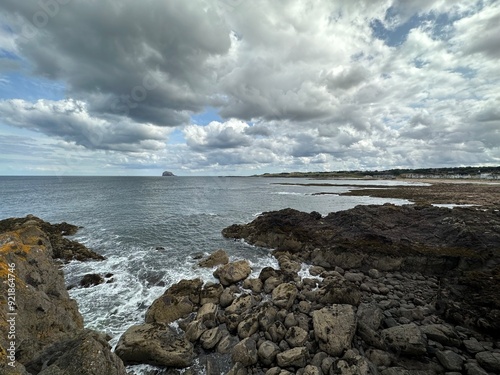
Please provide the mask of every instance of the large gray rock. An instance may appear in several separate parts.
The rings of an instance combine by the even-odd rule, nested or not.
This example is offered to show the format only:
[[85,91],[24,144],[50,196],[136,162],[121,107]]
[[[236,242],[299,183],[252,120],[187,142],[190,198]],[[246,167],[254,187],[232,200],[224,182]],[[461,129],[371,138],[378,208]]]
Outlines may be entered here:
[[485,349],[483,345],[475,338],[472,338],[468,340],[464,340],[463,343],[468,352],[475,354],[480,352],[485,351]]
[[223,286],[228,286],[234,284],[245,279],[249,276],[251,272],[251,268],[249,262],[245,260],[239,260],[241,261],[232,262],[222,266],[217,269],[214,273],[214,277],[218,278]]
[[257,349],[255,340],[250,338],[246,338],[237,344],[233,347],[232,355],[232,359],[234,363],[238,362],[245,366],[250,366],[256,364],[258,360]]
[[303,347],[297,347],[285,351],[276,355],[276,357],[278,366],[282,367],[289,367],[291,366],[300,368],[305,366],[308,354],[307,348]]
[[279,308],[288,309],[292,306],[298,293],[297,287],[291,283],[282,283],[275,288],[272,292],[272,300],[275,305]]
[[464,361],[462,357],[456,353],[450,350],[445,350],[443,351],[437,351],[436,356],[445,369],[451,371],[461,371],[463,366]]
[[182,280],[168,288],[162,296],[156,299],[148,309],[145,317],[146,323],[162,323],[167,324],[175,321],[178,319],[187,317],[190,313],[194,311],[197,305],[200,301],[200,294],[203,283],[200,279],[196,279],[192,280]]
[[222,332],[220,328],[219,327],[215,327],[206,331],[201,335],[200,340],[201,345],[205,350],[209,350],[215,348],[217,344],[218,344],[222,337]]
[[500,353],[484,351],[484,352],[477,353],[475,357],[478,362],[485,370],[490,371],[497,373],[500,373]]
[[261,363],[265,365],[266,366],[270,366],[275,360],[277,354],[281,352],[281,351],[278,345],[271,341],[265,341],[259,346],[258,351],[258,357]]
[[238,336],[242,339],[246,338],[252,335],[257,332],[259,327],[258,314],[256,313],[253,313],[246,315],[237,326],[237,330]]
[[420,356],[426,354],[427,343],[420,328],[414,323],[392,327],[382,331],[382,337],[383,339],[389,347],[399,353],[414,356]]
[[289,328],[285,336],[286,343],[287,342],[290,346],[291,347],[297,347],[304,346],[309,336],[307,331],[302,328],[297,326],[294,326]]
[[479,364],[472,362],[470,362],[465,364],[465,367],[467,371],[467,375],[489,375]]
[[190,366],[194,360],[193,345],[186,338],[176,333],[173,329],[168,326],[160,324],[146,324],[131,326],[120,338],[115,351],[118,356],[127,364],[134,364],[139,363],[182,368]]
[[229,258],[226,252],[222,249],[219,249],[210,255],[205,259],[201,260],[198,264],[198,266],[208,268],[229,263]]
[[228,315],[232,314],[236,314],[240,315],[250,310],[250,309],[254,304],[254,299],[252,295],[248,294],[243,294],[238,297],[225,309],[225,313]]
[[103,334],[88,330],[84,330],[74,338],[60,342],[50,347],[38,358],[27,365],[27,368],[31,373],[41,375],[72,375],[76,374],[85,375],[125,375],[126,371],[123,363],[118,356],[111,352],[111,348]]
[[430,325],[425,325],[420,327],[421,331],[426,334],[427,338],[440,343],[447,346],[453,346],[458,347],[461,345],[461,341],[460,337],[457,332],[453,327],[447,325],[441,324],[432,324]]
[[358,306],[357,314],[358,322],[362,322],[368,327],[373,330],[378,330],[382,321],[384,317],[383,311],[374,303],[369,304],[367,303],[363,303]]
[[343,351],[350,348],[354,334],[356,330],[356,317],[354,309],[351,305],[334,305],[329,308],[325,308],[313,312],[313,319],[314,333],[319,345],[320,349],[333,356],[340,356]]

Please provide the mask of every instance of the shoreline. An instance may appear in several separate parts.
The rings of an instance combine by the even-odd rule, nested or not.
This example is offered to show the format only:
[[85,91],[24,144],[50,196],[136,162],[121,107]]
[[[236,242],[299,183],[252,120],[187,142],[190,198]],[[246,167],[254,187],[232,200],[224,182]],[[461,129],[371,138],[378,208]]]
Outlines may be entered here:
[[[219,251],[200,261],[199,267],[212,267],[218,282],[205,282],[201,279],[183,280],[171,286],[149,306],[144,322],[138,322],[121,336],[114,352],[110,352],[105,339],[95,332],[82,334],[75,339],[79,342],[90,337],[100,344],[95,346],[112,358],[113,374],[123,375],[123,364],[148,364],[161,367],[156,374],[285,374],[319,375],[328,373],[393,375],[422,373],[439,375],[452,371],[497,371],[496,362],[500,363],[500,344],[497,323],[495,309],[489,310],[481,304],[495,303],[500,275],[491,265],[498,261],[498,249],[489,245],[500,243],[497,223],[500,219],[494,208],[449,210],[423,205],[398,206],[387,204],[382,206],[360,206],[323,217],[316,213],[309,214],[289,209],[264,213],[248,224],[231,226],[223,230],[224,237],[240,238],[255,246],[275,249],[272,253],[280,267],[265,267],[257,277],[252,277],[249,262],[243,259],[229,262],[227,255]],[[45,226],[32,217],[20,229],[28,232]],[[72,233],[77,227],[55,224],[56,233]],[[449,246],[444,249],[434,240],[441,236]],[[457,299],[456,293],[465,293],[470,301]],[[36,231],[48,249],[50,240]],[[29,282],[32,271],[20,278]],[[29,243],[39,244],[39,239],[29,237]],[[36,360],[42,364],[48,354],[44,354]],[[25,363],[31,369],[38,369],[38,364]],[[433,229],[441,227],[441,232],[433,235]],[[485,222],[490,226],[491,232],[485,232]],[[63,246],[57,253],[72,255],[65,252]],[[477,285],[471,289],[468,279]],[[479,234],[482,241],[474,242]],[[187,368],[182,372],[174,368]]]
[[314,183],[275,183],[281,185],[337,187],[353,187],[347,192],[339,193],[321,192],[315,193],[312,195],[324,195],[333,194],[341,196],[365,196],[381,198],[386,198],[405,199],[420,204],[475,205],[489,207],[496,207],[500,206],[500,182],[482,181],[484,180],[428,179],[397,179],[388,181],[400,181],[406,183],[403,185],[364,185],[342,184]]

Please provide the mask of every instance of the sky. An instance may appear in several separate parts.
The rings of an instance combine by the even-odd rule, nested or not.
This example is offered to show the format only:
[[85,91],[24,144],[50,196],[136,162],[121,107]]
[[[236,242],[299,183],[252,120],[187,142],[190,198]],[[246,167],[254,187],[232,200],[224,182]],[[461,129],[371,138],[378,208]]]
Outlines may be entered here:
[[245,175],[289,171],[371,170],[488,165],[500,165],[500,1],[494,0],[189,0],[40,0],[34,1],[2,0],[0,4],[0,175],[160,175],[165,169],[179,175]]

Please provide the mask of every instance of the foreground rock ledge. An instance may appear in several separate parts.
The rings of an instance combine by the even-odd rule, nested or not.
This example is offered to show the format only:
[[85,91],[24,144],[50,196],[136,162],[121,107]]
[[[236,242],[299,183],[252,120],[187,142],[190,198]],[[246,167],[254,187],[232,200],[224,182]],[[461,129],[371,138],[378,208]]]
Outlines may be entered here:
[[[3,284],[11,274],[15,276],[15,309],[11,311],[3,287],[0,299],[0,325],[2,334],[0,336],[0,374],[80,375],[125,375],[126,371],[122,362],[111,350],[106,337],[100,333],[83,329],[83,320],[78,310],[76,302],[69,298],[62,273],[59,269],[57,262],[62,255],[64,261],[72,259],[103,259],[82,245],[64,238],[62,234],[75,234],[77,227],[65,223],[53,225],[35,217],[29,216],[21,219],[9,219],[0,221],[0,275]],[[7,321],[9,312],[18,313],[15,317],[15,339],[16,347],[15,368],[8,364],[13,362],[9,352],[10,341],[5,333],[10,329]],[[15,264],[13,272],[7,266]]]
[[249,224],[231,226],[221,231],[225,237],[243,239],[252,244],[275,249],[274,253],[278,258],[285,253],[291,254],[299,260],[331,270],[337,267],[367,271],[371,269],[384,272],[418,272],[439,277],[442,288],[437,296],[438,309],[452,322],[500,334],[500,213],[497,209],[474,207],[449,209],[425,205],[410,205],[398,206],[387,204],[381,206],[358,206],[349,210],[331,213],[324,217],[315,212],[305,213],[290,209],[264,213]]

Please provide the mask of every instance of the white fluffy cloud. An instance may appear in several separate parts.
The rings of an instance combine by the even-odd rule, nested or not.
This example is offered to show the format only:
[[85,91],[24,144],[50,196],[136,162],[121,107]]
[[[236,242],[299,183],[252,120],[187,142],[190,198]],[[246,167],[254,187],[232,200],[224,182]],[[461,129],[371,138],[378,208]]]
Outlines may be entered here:
[[[383,168],[498,163],[500,159],[499,58],[500,4],[492,0],[426,1],[366,0],[338,3],[327,1],[237,1],[217,0],[121,2],[52,1],[59,6],[53,15],[47,11],[46,25],[36,28],[36,15],[43,11],[37,2],[2,1],[0,47],[7,54],[0,68],[22,66],[21,75],[30,73],[64,83],[67,99],[32,101],[16,95],[15,87],[0,103],[1,121],[8,126],[30,130],[92,152],[113,151],[113,158],[108,164],[162,170],[164,165],[200,171],[307,169]],[[223,120],[202,123],[190,119],[209,107],[214,108]],[[177,134],[177,142],[169,141],[171,134]],[[3,87],[11,80],[5,76]]]

